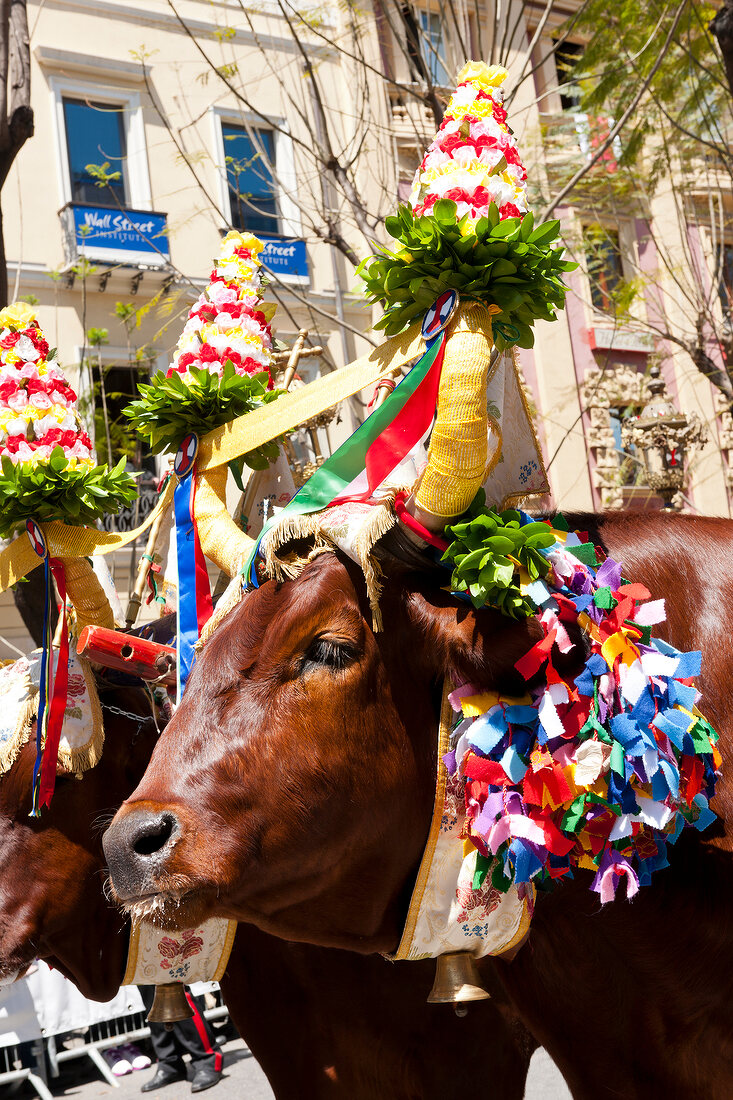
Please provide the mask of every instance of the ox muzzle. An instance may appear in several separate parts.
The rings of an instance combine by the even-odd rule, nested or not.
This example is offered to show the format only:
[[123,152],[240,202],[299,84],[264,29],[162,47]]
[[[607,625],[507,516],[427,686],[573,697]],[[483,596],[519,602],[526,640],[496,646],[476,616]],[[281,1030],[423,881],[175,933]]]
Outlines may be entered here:
[[169,809],[161,809],[152,804],[142,804],[121,808],[103,838],[103,847],[109,870],[112,885],[119,901],[130,903],[158,893],[165,889],[165,879],[168,872],[167,864],[183,831],[176,815]]

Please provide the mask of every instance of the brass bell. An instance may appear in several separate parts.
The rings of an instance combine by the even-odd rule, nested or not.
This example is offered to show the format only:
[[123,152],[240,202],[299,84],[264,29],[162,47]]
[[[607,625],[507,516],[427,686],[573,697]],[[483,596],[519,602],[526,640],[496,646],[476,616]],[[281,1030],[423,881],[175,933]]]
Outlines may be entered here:
[[[447,1003],[459,1006],[467,1002],[490,999],[490,994],[480,985],[480,979],[472,955],[467,952],[451,952],[437,957],[435,978],[433,986],[427,999],[428,1003]],[[466,1009],[455,1008],[458,1015],[465,1015]]]
[[171,1030],[173,1023],[193,1017],[194,1013],[186,997],[184,986],[179,982],[161,984],[156,986],[153,1003],[147,1017],[148,1022],[164,1024],[166,1030]]

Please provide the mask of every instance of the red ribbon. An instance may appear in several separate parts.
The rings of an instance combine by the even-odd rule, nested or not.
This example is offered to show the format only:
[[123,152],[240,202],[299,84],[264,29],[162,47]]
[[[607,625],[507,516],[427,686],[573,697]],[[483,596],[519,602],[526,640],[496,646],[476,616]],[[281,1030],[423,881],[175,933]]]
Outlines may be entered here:
[[49,806],[55,787],[59,744],[67,702],[69,649],[68,628],[66,606],[66,583],[64,566],[61,560],[52,558],[50,564],[60,597],[62,621],[58,660],[54,671],[53,664],[53,653],[49,654],[50,672],[53,678],[44,749],[40,775],[39,796],[40,807]]

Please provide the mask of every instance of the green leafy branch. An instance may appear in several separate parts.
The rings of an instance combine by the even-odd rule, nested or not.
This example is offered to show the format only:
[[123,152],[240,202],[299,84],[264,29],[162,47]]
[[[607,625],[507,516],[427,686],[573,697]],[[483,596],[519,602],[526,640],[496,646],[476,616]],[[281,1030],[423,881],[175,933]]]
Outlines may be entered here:
[[[140,397],[129,404],[124,411],[140,436],[148,442],[153,453],[176,450],[187,433],[194,432],[201,436],[278,398],[283,391],[267,389],[268,375],[265,371],[254,375],[238,375],[231,361],[227,359],[221,379],[206,369],[191,368],[191,383],[184,382],[180,373],[174,372],[168,377],[162,372],[155,373],[149,384],[138,383]],[[263,469],[278,456],[278,441],[272,441],[244,455],[245,463],[255,469]]]
[[395,335],[422,316],[440,294],[449,289],[457,290],[462,296],[498,306],[502,310],[493,335],[499,351],[512,344],[533,347],[532,325],[536,319],[554,320],[556,308],[564,307],[565,291],[562,275],[578,265],[562,259],[563,247],[551,248],[550,244],[559,234],[559,221],[551,221],[535,228],[533,214],[501,220],[495,203],[474,227],[466,216],[458,220],[456,203],[445,198],[435,203],[433,214],[416,218],[408,206],[400,206],[397,215],[386,219],[386,229],[402,246],[396,253],[384,248],[380,255],[367,257],[358,267],[369,301],[384,303],[386,312],[375,327],[384,329],[388,336]]
[[472,506],[473,517],[446,529],[454,538],[441,560],[453,563],[451,585],[454,590],[467,593],[475,607],[493,606],[512,619],[527,617],[535,613],[537,609],[533,601],[521,592],[518,576],[519,568],[524,569],[532,581],[545,576],[549,570],[549,563],[540,551],[553,545],[555,537],[545,522],[534,522],[521,526],[520,513],[511,509],[498,513],[477,505]]
[[134,478],[126,472],[124,458],[111,470],[106,465],[93,467],[83,464],[70,466],[61,446],[56,446],[47,461],[35,463],[27,462],[15,464],[7,456],[3,456],[0,465],[0,499],[3,503],[0,519],[0,537],[8,538],[22,528],[29,517],[41,522],[56,520],[80,525],[91,524],[110,512],[114,513],[134,500],[137,490]]

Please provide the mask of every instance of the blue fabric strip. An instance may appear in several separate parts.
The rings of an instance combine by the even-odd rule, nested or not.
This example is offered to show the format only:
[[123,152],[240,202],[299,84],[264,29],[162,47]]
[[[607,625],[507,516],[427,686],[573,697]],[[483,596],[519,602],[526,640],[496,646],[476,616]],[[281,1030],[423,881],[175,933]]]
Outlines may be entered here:
[[178,575],[177,702],[181,699],[195,659],[194,647],[198,639],[198,624],[196,598],[196,572],[194,527],[191,511],[191,494],[193,486],[193,471],[189,471],[178,483],[174,491],[174,511],[176,527],[176,554]]

